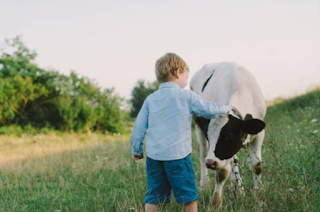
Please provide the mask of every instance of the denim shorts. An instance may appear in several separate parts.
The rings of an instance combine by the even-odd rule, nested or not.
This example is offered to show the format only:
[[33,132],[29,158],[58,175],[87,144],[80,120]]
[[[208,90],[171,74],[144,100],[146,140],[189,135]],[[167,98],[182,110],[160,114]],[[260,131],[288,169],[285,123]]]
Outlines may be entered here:
[[145,195],[145,203],[150,204],[168,203],[170,201],[171,189],[173,192],[175,197],[178,204],[187,203],[191,202],[195,200],[199,199],[198,192],[195,180],[195,175],[192,163],[191,156],[189,155],[182,159],[177,160],[165,161],[157,161],[147,157],[146,161],[147,171],[147,179],[148,187],[147,191]]

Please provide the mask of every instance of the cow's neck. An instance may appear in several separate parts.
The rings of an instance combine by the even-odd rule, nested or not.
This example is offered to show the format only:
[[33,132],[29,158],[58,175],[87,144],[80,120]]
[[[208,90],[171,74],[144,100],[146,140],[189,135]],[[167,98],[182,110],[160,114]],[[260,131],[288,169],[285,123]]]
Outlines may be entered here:
[[251,102],[250,98],[246,98],[240,95],[236,94],[232,95],[228,104],[229,105],[237,109],[240,114],[241,114],[243,120],[245,114],[249,113],[248,110],[248,106]]

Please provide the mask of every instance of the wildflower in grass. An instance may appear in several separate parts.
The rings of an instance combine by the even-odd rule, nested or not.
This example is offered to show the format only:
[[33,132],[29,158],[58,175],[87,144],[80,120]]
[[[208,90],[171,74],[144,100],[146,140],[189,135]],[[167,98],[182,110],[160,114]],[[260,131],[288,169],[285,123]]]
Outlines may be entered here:
[[318,133],[318,130],[315,130],[311,133],[315,134]]
[[312,119],[311,121],[312,123],[317,122],[317,119]]
[[294,191],[293,188],[289,188],[288,190],[289,192],[293,192]]

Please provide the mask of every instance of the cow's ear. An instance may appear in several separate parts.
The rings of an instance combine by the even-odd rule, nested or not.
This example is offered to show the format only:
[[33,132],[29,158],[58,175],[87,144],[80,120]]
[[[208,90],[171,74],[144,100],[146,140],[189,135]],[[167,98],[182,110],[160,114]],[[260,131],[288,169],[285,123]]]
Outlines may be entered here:
[[204,133],[206,133],[208,126],[210,122],[210,119],[207,119],[197,115],[193,115],[194,120],[195,122],[200,128]]
[[241,123],[240,125],[240,129],[245,132],[249,134],[256,134],[262,131],[265,127],[265,122],[261,121],[263,120],[255,119],[249,119],[251,120],[246,120]]

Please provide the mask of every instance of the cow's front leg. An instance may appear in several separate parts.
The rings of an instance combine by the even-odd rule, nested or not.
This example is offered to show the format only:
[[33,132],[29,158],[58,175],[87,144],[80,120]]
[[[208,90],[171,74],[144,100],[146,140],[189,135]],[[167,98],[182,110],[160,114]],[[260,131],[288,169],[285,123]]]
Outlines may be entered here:
[[265,133],[264,129],[263,131],[260,132],[252,142],[250,148],[250,160],[249,162],[250,168],[252,172],[254,184],[254,190],[259,190],[262,185],[261,177],[262,167],[262,162],[261,149]]
[[216,182],[215,189],[213,195],[211,199],[211,204],[214,208],[219,209],[222,203],[222,193],[224,184],[228,177],[230,172],[231,166],[232,165],[228,164],[226,166],[221,169],[216,171]]
[[238,158],[237,155],[235,155],[231,163],[231,171],[230,173],[232,181],[232,187],[236,189],[236,191],[239,191],[241,195],[245,196],[244,186],[242,180],[241,176],[240,175],[240,171],[238,162]]
[[196,124],[195,129],[196,127],[196,133],[198,144],[199,156],[201,168],[201,175],[200,182],[201,190],[205,190],[208,186],[210,181],[208,174],[208,170],[206,167],[205,162],[205,158],[208,151],[208,142],[201,129]]

